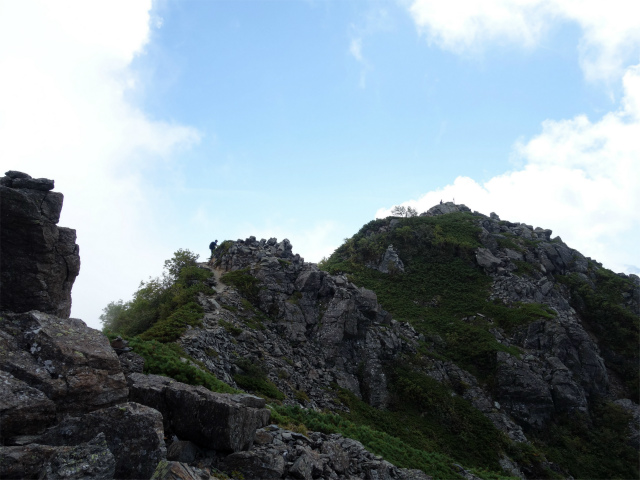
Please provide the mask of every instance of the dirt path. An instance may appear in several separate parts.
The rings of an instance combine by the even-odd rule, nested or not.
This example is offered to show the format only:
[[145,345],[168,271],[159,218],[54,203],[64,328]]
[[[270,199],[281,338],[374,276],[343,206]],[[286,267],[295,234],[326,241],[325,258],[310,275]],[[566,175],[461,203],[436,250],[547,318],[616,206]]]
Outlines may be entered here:
[[213,272],[216,283],[215,289],[217,293],[221,293],[225,291],[228,286],[221,281],[222,274],[227,273],[215,267],[208,262],[204,262],[199,265],[208,269]]

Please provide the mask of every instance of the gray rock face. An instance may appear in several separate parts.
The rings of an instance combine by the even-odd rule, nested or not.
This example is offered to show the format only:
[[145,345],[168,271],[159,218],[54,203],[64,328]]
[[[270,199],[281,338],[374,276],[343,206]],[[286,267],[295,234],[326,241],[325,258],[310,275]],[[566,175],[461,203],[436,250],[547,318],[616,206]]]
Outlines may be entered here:
[[218,479],[218,476],[212,477],[210,476],[208,471],[203,470],[183,462],[175,461],[161,461],[158,465],[151,479],[152,480],[199,480]]
[[55,404],[57,413],[87,412],[126,400],[128,392],[126,381],[119,362],[106,337],[99,332],[86,326],[80,319],[61,319],[52,315],[33,311],[21,314],[3,313],[0,322],[0,369],[41,392]]
[[421,213],[420,216],[434,216],[458,212],[470,212],[471,210],[466,206],[462,204],[456,204],[452,202],[446,202],[435,206],[431,208],[426,212]]
[[115,478],[128,479],[150,478],[159,462],[166,458],[166,449],[164,441],[164,433],[161,414],[157,410],[132,402],[96,411],[77,417],[67,417],[40,437],[38,442],[49,445],[77,445],[103,433],[109,449],[115,458]]
[[54,181],[45,179],[34,179],[20,172],[9,171],[0,183],[0,273],[0,311],[26,312],[32,310],[37,310],[65,318],[69,317],[71,309],[71,289],[80,268],[79,246],[75,243],[76,237],[75,230],[57,226],[63,201],[63,194],[51,191]]
[[389,245],[378,264],[366,265],[370,267],[370,268],[374,268],[383,273],[404,273],[404,265],[397,252],[393,247],[393,245]]
[[491,300],[507,304],[524,303],[545,304],[555,312],[554,318],[545,318],[522,327],[507,335],[499,329],[491,330],[501,343],[521,348],[525,352],[520,360],[505,354],[499,354],[496,376],[496,400],[523,426],[537,428],[543,426],[553,415],[574,411],[588,412],[588,400],[592,395],[603,396],[609,395],[609,375],[597,344],[585,329],[577,313],[569,304],[569,294],[566,288],[557,282],[553,275],[571,273],[582,275],[587,271],[587,260],[578,252],[568,247],[558,238],[551,240],[551,230],[533,227],[525,224],[499,221],[497,216],[490,218],[479,216],[479,224],[482,229],[480,237],[483,247],[477,249],[476,261],[493,279]]
[[[188,330],[179,342],[190,355],[204,363],[219,378],[234,386],[235,355],[264,365],[271,381],[294,402],[306,402],[307,406],[322,408],[341,408],[327,388],[334,382],[377,407],[385,407],[390,399],[383,364],[403,353],[415,353],[418,340],[417,332],[409,325],[396,322],[378,304],[376,295],[372,291],[357,287],[342,275],[330,275],[291,253],[289,241],[278,243],[275,239],[257,241],[251,237],[230,245],[213,259],[214,269],[219,274],[242,269],[259,281],[259,289],[250,307],[234,289],[226,288],[214,297],[200,299],[205,310],[204,327]],[[262,316],[263,328],[247,328],[244,318],[254,318],[259,311],[268,312],[269,317]],[[235,338],[228,333],[228,324],[241,329],[242,333]]]
[[116,461],[108,447],[105,435],[101,433],[89,441],[73,446],[55,446],[35,444],[20,446],[0,447],[0,478],[7,479],[31,479],[64,480],[84,479],[109,480],[114,478]]
[[28,435],[40,433],[56,419],[56,405],[40,391],[17,379],[13,375],[0,370],[0,440],[5,440],[17,435]]
[[455,390],[464,385],[462,397],[467,400],[477,409],[483,413],[494,425],[497,429],[503,432],[512,440],[516,442],[526,442],[528,441],[521,427],[516,423],[512,419],[505,409],[495,402],[487,392],[482,387],[474,376],[470,373],[460,368],[452,362],[445,362],[433,359],[425,369],[425,373],[441,383],[449,384]]
[[203,387],[196,387],[184,384],[165,377],[133,373],[128,376],[131,399],[156,409],[162,413],[165,426],[181,438],[191,441],[205,448],[229,452],[245,450],[252,445],[256,429],[268,424],[271,412],[264,407],[265,400],[251,395],[234,395],[214,393]]
[[640,405],[639,405],[628,399],[619,399],[614,402],[632,416],[632,418],[629,424],[629,429],[628,444],[634,448],[640,449]]

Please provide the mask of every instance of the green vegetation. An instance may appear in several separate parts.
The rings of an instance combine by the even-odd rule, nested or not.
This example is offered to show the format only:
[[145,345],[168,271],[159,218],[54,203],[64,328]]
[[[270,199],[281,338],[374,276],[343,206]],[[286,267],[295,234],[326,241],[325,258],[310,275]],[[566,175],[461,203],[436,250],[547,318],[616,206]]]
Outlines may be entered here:
[[[228,393],[241,393],[240,391],[219,380],[212,374],[207,371],[204,365],[191,357],[176,343],[162,343],[155,340],[143,340],[138,337],[126,338],[133,351],[144,358],[145,362],[144,369],[144,374],[153,374],[165,376],[190,385],[201,385],[215,392]],[[111,341],[118,335],[113,332],[106,330],[105,334]]]
[[163,342],[169,342],[178,339],[189,325],[193,327],[199,326],[204,312],[201,306],[194,301],[199,293],[211,293],[212,289],[206,284],[206,280],[212,275],[211,271],[197,267],[198,256],[187,250],[178,249],[171,260],[165,261],[165,271],[162,278],[152,278],[147,282],[141,282],[139,289],[133,294],[133,299],[127,302],[120,301],[108,303],[100,317],[104,329],[121,335],[130,336],[142,334],[141,338],[145,340],[157,340]]
[[161,375],[173,378],[178,381],[192,385],[201,385],[215,392],[230,393],[239,393],[239,391],[226,384],[204,369],[194,366],[195,361],[178,345],[174,343],[161,343],[155,340],[145,341],[139,338],[132,338],[129,343],[134,352],[142,356],[145,360],[144,373]]
[[608,366],[622,378],[631,398],[637,403],[640,401],[640,382],[638,365],[640,364],[640,318],[624,306],[623,292],[632,292],[633,285],[631,280],[619,276],[607,269],[590,264],[590,276],[595,286],[595,290],[584,278],[577,274],[558,276],[556,280],[567,285],[571,293],[571,303],[598,339],[601,352]]
[[257,300],[258,295],[260,291],[260,281],[249,273],[249,268],[229,272],[223,275],[221,279],[224,283],[234,286],[239,292],[243,296],[252,302]]
[[[298,407],[275,406],[272,410],[272,421],[287,428],[303,432],[307,430],[317,431],[329,434],[338,433],[361,442],[366,448],[390,462],[400,467],[419,469],[436,478],[444,478],[451,479],[462,478],[453,465],[456,460],[444,454],[433,452],[428,452],[414,447],[398,438],[376,429],[366,424],[359,424],[337,414],[319,412]],[[471,469],[472,472],[484,479],[495,479],[506,478],[494,472],[490,472],[482,469]]]
[[598,401],[592,404],[589,416],[577,414],[560,418],[540,438],[546,442],[546,452],[548,460],[555,462],[567,469],[569,474],[575,478],[604,479],[624,479],[639,478],[638,461],[638,451],[626,444],[622,432],[627,432],[631,416],[615,404]]
[[131,301],[125,302],[121,300],[108,304],[100,318],[103,324],[103,330],[108,337],[113,338],[118,335],[128,339],[133,351],[143,357],[145,361],[144,373],[163,375],[191,385],[201,385],[215,392],[234,393],[239,392],[206,371],[206,367],[187,355],[180,346],[172,342],[180,337],[189,326],[196,327],[202,324],[203,309],[195,300],[199,293],[211,293],[212,289],[206,284],[206,280],[213,274],[209,271],[198,267],[196,263],[198,256],[187,250],[179,249],[170,260],[165,261],[165,271],[162,278],[151,279],[147,282],[141,282],[140,288],[135,292]]
[[242,388],[256,394],[280,401],[284,399],[284,394],[277,388],[275,384],[268,379],[266,373],[262,367],[245,358],[241,358],[236,361],[236,365],[244,372],[233,376],[234,381]]
[[[351,411],[344,417],[359,425],[364,425],[397,438],[413,448],[426,451],[436,451],[444,454],[467,466],[500,471],[499,458],[500,452],[505,451],[509,441],[485,416],[467,401],[439,382],[409,367],[411,360],[406,359],[389,369],[389,387],[392,397],[388,410],[379,410],[360,400],[347,390],[339,389],[339,398]],[[460,394],[469,385],[457,385],[456,388]]]
[[[328,259],[319,265],[330,273],[345,272],[353,282],[376,292],[380,304],[398,320],[408,321],[420,332],[428,336],[437,335],[445,341],[435,350],[442,357],[453,361],[481,378],[488,378],[494,369],[496,352],[503,351],[519,356],[519,350],[499,343],[489,331],[496,324],[508,331],[535,321],[552,318],[556,313],[539,304],[524,304],[506,305],[487,301],[492,280],[474,263],[475,249],[480,246],[479,237],[480,230],[473,215],[468,213],[454,213],[435,217],[413,217],[397,219],[395,228],[389,228],[389,219],[374,220],[366,225],[355,235],[349,239]],[[391,243],[404,261],[405,272],[388,275],[366,266],[368,262],[376,262]],[[462,322],[465,317],[475,317],[474,321]]]
[[236,336],[242,333],[242,329],[222,319],[221,318],[218,322],[226,331],[232,335]]

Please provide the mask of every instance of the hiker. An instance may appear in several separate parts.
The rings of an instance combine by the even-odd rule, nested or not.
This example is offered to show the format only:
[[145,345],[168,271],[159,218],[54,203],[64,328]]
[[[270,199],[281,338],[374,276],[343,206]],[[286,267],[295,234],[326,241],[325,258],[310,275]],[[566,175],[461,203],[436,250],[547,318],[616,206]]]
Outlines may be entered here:
[[218,241],[216,238],[216,240],[210,243],[209,248],[211,251],[211,258],[213,258],[214,252],[214,251],[217,247],[217,243]]
[[441,206],[443,203],[441,198],[440,203]]

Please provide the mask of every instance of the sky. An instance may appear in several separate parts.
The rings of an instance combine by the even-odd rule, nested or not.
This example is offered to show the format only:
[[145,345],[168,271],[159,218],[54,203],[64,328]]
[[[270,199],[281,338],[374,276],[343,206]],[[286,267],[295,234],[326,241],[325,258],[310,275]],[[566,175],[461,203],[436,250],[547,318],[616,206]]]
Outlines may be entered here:
[[188,249],[206,259],[210,240],[288,237],[295,252],[316,263],[372,219],[387,216],[395,205],[412,206],[422,213],[441,200],[463,203],[475,211],[552,230],[569,245],[617,272],[640,273],[640,79],[640,5],[626,0],[384,0],[152,0],[66,1],[0,0],[0,173],[11,169],[54,180],[65,198],[60,225],[76,229],[82,265],[73,290],[72,315],[99,329],[99,315],[110,300],[129,300],[141,281],[161,274],[163,264],[178,248]]

